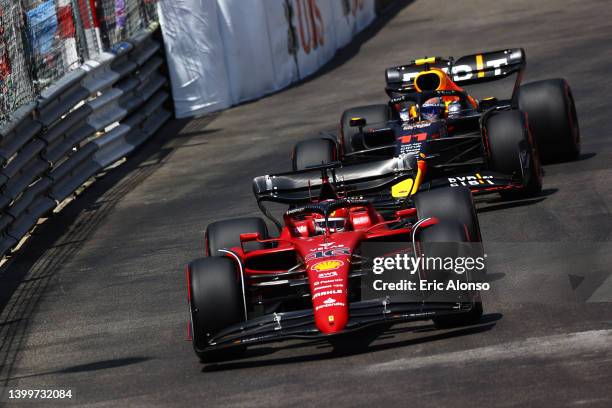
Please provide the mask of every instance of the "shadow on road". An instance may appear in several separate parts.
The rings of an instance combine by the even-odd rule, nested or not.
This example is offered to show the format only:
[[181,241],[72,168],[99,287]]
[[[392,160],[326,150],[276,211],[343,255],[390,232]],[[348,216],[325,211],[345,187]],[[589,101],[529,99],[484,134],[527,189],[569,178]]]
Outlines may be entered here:
[[[60,213],[53,216],[37,228],[25,244],[0,270],[0,386],[5,385],[10,378],[18,354],[23,345],[31,319],[35,312],[42,297],[63,265],[67,264],[121,199],[161,167],[167,158],[176,147],[165,147],[188,124],[187,120],[169,122],[140,149],[135,152],[124,164],[113,169],[102,175],[76,199],[69,203]],[[185,138],[175,143],[178,148],[189,139]],[[208,120],[203,118],[198,121]]]
[[537,204],[547,199],[547,197],[554,194],[559,190],[555,188],[543,189],[538,196],[529,198],[509,201],[502,198],[498,198],[481,200],[477,200],[476,203],[486,204],[486,206],[477,206],[477,212],[482,213],[507,209]]
[[5,379],[0,381],[8,381],[34,377],[38,377],[55,374],[62,374],[79,373],[103,370],[141,363],[151,359],[147,357],[134,357],[130,358],[121,358],[109,360],[105,360],[91,363],[73,366],[57,370],[50,371],[28,375],[21,376]]

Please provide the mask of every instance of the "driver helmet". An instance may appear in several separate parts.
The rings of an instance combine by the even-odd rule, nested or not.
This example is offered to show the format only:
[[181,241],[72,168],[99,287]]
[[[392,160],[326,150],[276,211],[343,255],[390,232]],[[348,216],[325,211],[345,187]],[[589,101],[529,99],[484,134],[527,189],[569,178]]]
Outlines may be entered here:
[[[330,232],[331,233],[341,232],[345,230],[347,220],[343,217],[328,217],[328,224]],[[315,233],[320,234],[325,233],[325,226],[326,226],[324,218],[318,218],[314,219]]]
[[456,118],[460,117],[462,109],[461,107],[461,103],[458,101],[453,101],[448,104],[448,117],[451,118]]
[[420,108],[421,116],[422,120],[431,121],[437,120],[443,118],[445,110],[445,106],[440,97],[429,98]]

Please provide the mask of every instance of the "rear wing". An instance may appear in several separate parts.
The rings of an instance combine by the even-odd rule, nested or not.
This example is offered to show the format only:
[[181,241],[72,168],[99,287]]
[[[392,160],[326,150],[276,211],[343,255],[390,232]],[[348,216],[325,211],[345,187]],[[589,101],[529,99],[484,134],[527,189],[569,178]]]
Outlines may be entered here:
[[416,165],[414,157],[397,157],[391,159],[346,165],[338,162],[327,165],[295,172],[261,176],[254,178],[253,183],[253,190],[258,202],[267,201],[289,204],[295,204],[308,203],[319,198],[323,189],[331,186],[335,191],[350,197],[358,196],[378,191],[387,190],[393,185],[409,176],[413,176]]
[[513,48],[464,56],[456,60],[452,57],[447,58],[437,57],[430,57],[413,60],[408,64],[387,69],[385,74],[388,93],[414,90],[413,82],[418,73],[435,68],[443,70],[458,85],[466,85],[485,82],[500,79],[516,73],[517,77],[514,85],[513,100],[516,95],[522,79],[522,75],[526,64],[526,56],[523,48]]

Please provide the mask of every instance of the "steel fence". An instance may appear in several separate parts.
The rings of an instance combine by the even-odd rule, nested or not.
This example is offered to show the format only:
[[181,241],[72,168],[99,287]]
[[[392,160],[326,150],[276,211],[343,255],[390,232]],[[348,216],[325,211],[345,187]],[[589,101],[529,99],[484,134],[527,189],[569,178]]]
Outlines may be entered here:
[[151,21],[157,21],[156,0],[102,0],[97,2],[97,11],[100,18],[100,24],[103,35],[103,41],[106,46],[116,43],[130,37],[143,27],[148,25]]
[[130,37],[157,20],[156,0],[0,0],[0,87],[2,92],[0,102],[0,125],[10,120],[12,115],[19,107],[31,102],[45,89],[81,65],[85,60],[92,59],[104,51],[110,50],[113,45]]
[[104,52],[61,78],[43,91],[33,102],[18,109],[9,123],[0,127],[0,257],[6,255],[37,223],[40,218],[46,216],[90,178],[106,167],[127,155],[157,131],[172,115],[166,106],[169,99],[168,80],[165,68],[162,43],[158,27],[154,24],[149,28],[141,31],[126,41],[112,53]]
[[0,123],[6,122],[11,114],[19,107],[34,100],[35,94],[33,85],[28,68],[30,62],[25,51],[24,40],[25,29],[23,25],[22,10],[20,4],[12,0],[0,0]]

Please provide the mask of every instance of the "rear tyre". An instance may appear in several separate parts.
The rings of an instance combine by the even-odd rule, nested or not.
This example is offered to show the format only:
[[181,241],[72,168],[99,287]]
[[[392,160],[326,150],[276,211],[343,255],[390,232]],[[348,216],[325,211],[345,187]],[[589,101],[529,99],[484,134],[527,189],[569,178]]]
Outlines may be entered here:
[[359,134],[359,128],[349,126],[351,118],[362,118],[366,120],[367,126],[372,127],[384,127],[391,117],[391,110],[388,105],[380,104],[378,105],[371,105],[352,108],[345,111],[341,118],[341,142],[344,154],[350,153],[365,149],[359,137],[354,137]]
[[522,112],[514,110],[501,112],[492,116],[487,120],[486,127],[490,152],[491,168],[499,173],[522,177],[523,189],[518,192],[507,191],[502,193],[503,197],[514,198],[529,197],[537,195],[542,190],[542,178],[538,153],[531,141],[528,133],[524,115]]
[[455,220],[466,226],[469,236],[469,241],[474,242],[481,242],[481,234],[475,208],[472,197],[471,191],[465,187],[450,187],[446,188],[441,188],[428,191],[422,191],[417,193],[414,198],[418,218],[421,219],[431,217],[436,217],[443,220]]
[[190,309],[193,344],[196,355],[204,362],[208,362],[231,358],[238,356],[246,350],[245,346],[239,346],[213,351],[204,351],[209,339],[221,330],[234,324],[240,323],[245,320],[244,300],[242,293],[241,278],[236,269],[235,264],[231,259],[223,257],[209,257],[195,260],[190,263],[187,270],[188,276],[190,299],[189,305]]
[[579,156],[581,150],[579,125],[574,101],[570,87],[566,80],[558,78],[529,83],[520,87],[519,96],[519,109],[528,114],[528,120],[542,160],[546,162],[556,162],[574,160]]
[[[250,217],[248,218],[242,218],[226,220],[215,222],[209,225],[206,231],[206,256],[224,256],[224,253],[218,251],[221,249],[228,249],[240,246],[240,234],[245,233],[251,233],[258,232],[263,240],[269,237],[266,223],[260,217]],[[250,250],[259,249],[263,249],[266,245],[256,242],[250,242],[245,244]]]
[[328,164],[336,160],[336,147],[334,142],[329,139],[319,138],[302,141],[296,144],[293,150],[292,157],[292,161],[293,171],[297,171],[306,169],[312,167]]
[[[465,231],[461,223],[447,220],[426,228],[419,233],[419,242],[424,243],[438,243],[467,242],[467,237]],[[479,293],[475,293],[472,308],[468,311],[449,315],[439,316],[432,319],[437,328],[449,328],[475,324],[479,322],[483,314],[483,308]],[[443,258],[461,255],[456,253],[451,253],[443,246],[433,246],[427,255],[429,257],[439,257]]]

